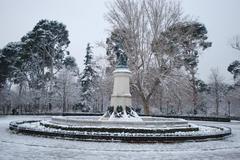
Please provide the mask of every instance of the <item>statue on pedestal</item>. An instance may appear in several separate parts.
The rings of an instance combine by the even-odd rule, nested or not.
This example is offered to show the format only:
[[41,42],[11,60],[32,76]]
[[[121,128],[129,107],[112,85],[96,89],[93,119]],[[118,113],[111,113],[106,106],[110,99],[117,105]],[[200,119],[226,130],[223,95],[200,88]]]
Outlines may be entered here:
[[100,120],[121,121],[142,121],[142,120],[132,108],[132,100],[130,90],[130,82],[131,72],[128,68],[127,62],[128,60],[127,56],[123,49],[123,45],[122,41],[118,41],[117,43],[113,43],[112,41],[108,40],[107,42],[109,47],[107,53],[107,55],[114,56],[116,57],[115,62],[115,69],[113,72],[114,82],[113,87],[113,91],[111,97],[111,101],[107,111],[100,119]]

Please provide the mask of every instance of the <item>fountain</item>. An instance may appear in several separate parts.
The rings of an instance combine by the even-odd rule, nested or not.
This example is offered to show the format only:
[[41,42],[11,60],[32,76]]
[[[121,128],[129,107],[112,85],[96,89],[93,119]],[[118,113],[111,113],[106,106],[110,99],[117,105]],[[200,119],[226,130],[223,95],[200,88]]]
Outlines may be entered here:
[[183,119],[170,118],[152,117],[148,116],[140,117],[132,108],[131,97],[129,83],[131,72],[127,66],[127,56],[122,50],[118,49],[116,53],[117,57],[117,63],[115,71],[113,72],[114,78],[113,92],[111,98],[111,105],[103,116],[99,117],[81,116],[82,117],[72,116],[56,116],[51,118],[51,120],[11,122],[9,126],[10,130],[19,133],[35,135],[40,135],[50,137],[54,137],[71,138],[79,140],[104,141],[115,141],[138,142],[163,142],[167,141],[190,140],[214,138],[220,138],[231,134],[231,129],[226,127],[205,126],[201,126],[189,123],[189,122]]
[[108,109],[108,110],[100,119],[100,120],[119,121],[142,121],[142,119],[138,116],[136,112],[132,110],[132,104],[130,90],[129,84],[131,73],[127,66],[127,58],[125,54],[123,53],[119,53],[118,63],[116,68],[114,72],[113,71],[114,80],[113,93],[111,97],[111,105]]

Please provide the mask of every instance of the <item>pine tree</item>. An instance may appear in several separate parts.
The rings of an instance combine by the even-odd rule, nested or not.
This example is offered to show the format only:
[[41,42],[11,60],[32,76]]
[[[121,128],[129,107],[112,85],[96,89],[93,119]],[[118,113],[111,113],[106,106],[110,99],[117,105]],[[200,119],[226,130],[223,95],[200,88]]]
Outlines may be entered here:
[[26,35],[21,38],[23,44],[23,48],[29,59],[28,61],[32,61],[35,65],[31,64],[30,71],[34,65],[36,69],[39,70],[39,75],[33,75],[38,73],[35,71],[31,74],[39,79],[36,81],[42,80],[36,84],[41,85],[41,89],[45,87],[48,80],[50,82],[49,87],[49,91],[52,92],[53,83],[54,77],[58,71],[63,68],[64,57],[70,53],[66,50],[70,42],[68,38],[68,31],[64,24],[56,21],[44,20],[40,20],[34,27],[32,31],[28,32]]
[[198,68],[199,56],[200,53],[206,49],[212,46],[212,42],[207,41],[208,37],[207,32],[208,34],[207,29],[204,24],[194,21],[190,22],[186,21],[188,22],[183,22],[177,23],[172,26],[166,31],[163,33],[163,37],[165,37],[165,43],[169,43],[171,47],[169,48],[171,49],[175,49],[179,54],[179,58],[180,64],[184,66],[186,70],[189,75],[189,81],[193,84],[191,85],[192,89],[192,93],[193,113],[197,115],[198,99],[198,92],[197,83],[198,81],[196,76]]
[[10,42],[1,50],[0,51],[0,88],[3,87],[7,80],[13,81],[15,84],[19,83],[24,80],[23,79],[22,76],[20,72],[20,66],[22,65],[21,56],[22,49],[21,46],[22,46],[21,42]]
[[94,68],[95,68],[93,60],[93,56],[92,47],[88,42],[86,50],[86,54],[84,62],[85,67],[82,74],[80,78],[81,92],[81,103],[80,101],[81,109],[82,111],[87,112],[91,109],[93,108],[94,96],[94,90],[96,89],[96,85],[97,73]]
[[[240,60],[236,60],[234,61],[228,66],[227,70],[232,74],[233,74],[233,76],[235,83],[236,86],[240,86]],[[231,47],[236,50],[239,51],[240,51],[240,36],[238,35],[239,36],[235,36],[232,41],[231,43]]]

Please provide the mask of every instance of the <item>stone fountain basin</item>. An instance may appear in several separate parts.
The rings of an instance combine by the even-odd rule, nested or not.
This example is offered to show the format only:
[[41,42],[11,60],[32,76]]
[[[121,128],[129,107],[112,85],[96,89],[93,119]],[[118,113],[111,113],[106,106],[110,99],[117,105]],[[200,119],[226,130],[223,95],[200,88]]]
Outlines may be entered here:
[[99,141],[112,141],[135,142],[173,142],[178,141],[193,140],[218,138],[222,138],[226,136],[231,134],[231,129],[226,127],[205,126],[201,126],[189,123],[185,120],[182,119],[153,117],[142,117],[143,121],[141,122],[113,121],[109,121],[99,120],[98,121],[99,117],[90,117],[58,116],[59,117],[54,117],[50,120],[27,121],[15,122],[10,123],[9,127],[14,133],[18,133],[48,137],[73,139],[76,140]]
[[171,127],[172,128],[185,127],[189,127],[188,121],[187,121],[183,119],[167,118],[157,117],[141,117],[143,121],[125,121],[121,119],[120,121],[115,121],[117,120],[112,121],[108,120],[99,120],[100,117],[85,117],[67,116],[57,116],[52,118],[49,123],[58,124],[68,125],[75,126],[85,126],[98,127],[123,128],[129,127],[132,128],[167,128]]

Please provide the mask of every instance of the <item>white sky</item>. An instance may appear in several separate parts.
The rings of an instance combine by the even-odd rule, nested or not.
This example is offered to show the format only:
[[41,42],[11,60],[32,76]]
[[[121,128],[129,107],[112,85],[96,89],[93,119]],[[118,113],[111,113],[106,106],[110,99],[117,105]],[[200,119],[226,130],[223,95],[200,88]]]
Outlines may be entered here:
[[[65,24],[69,31],[71,44],[68,48],[72,56],[76,58],[78,63],[81,68],[85,54],[85,49],[88,42],[94,44],[99,41],[106,41],[108,24],[104,19],[104,15],[107,11],[105,3],[111,0],[0,0],[0,48],[4,47],[8,42],[15,41],[19,41],[21,37],[31,30],[40,19],[56,20]],[[240,0],[182,0],[182,6],[185,14],[189,14],[193,19],[197,18],[201,22],[205,24],[209,33],[209,40],[213,42],[213,46],[204,52],[204,53],[200,58],[199,73],[199,77],[204,80],[208,80],[211,68],[218,68],[220,72],[225,78],[226,82],[232,82],[232,75],[227,72],[227,67],[233,60],[240,59],[240,53],[238,53],[229,46],[229,42],[233,36],[240,35]],[[104,49],[95,48],[96,55],[105,53]]]

